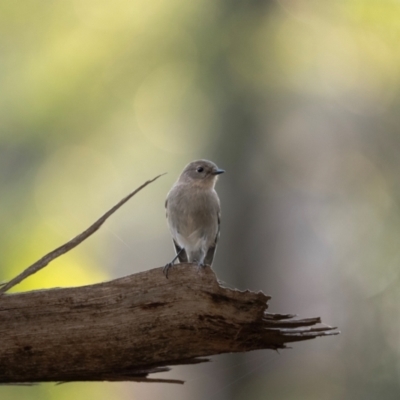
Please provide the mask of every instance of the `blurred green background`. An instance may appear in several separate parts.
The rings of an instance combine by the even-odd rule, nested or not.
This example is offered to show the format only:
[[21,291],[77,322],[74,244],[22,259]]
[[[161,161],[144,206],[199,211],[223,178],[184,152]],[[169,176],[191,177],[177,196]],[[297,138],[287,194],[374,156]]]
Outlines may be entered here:
[[269,351],[215,357],[210,364],[176,368],[161,377],[186,379],[186,385],[104,383],[0,387],[0,400],[167,399],[276,400],[399,399],[400,387],[400,113],[400,2],[392,0],[334,0],[322,3],[314,0],[238,1],[216,0],[118,0],[2,1],[0,8],[0,281],[8,280],[49,251],[76,235],[125,195],[146,180],[164,171],[169,173],[145,189],[114,215],[96,235],[14,289],[19,290],[93,283],[164,265],[174,255],[164,216],[164,197],[184,166],[193,159],[209,158],[227,171],[216,185],[222,202],[222,235],[213,268],[220,279],[242,289],[262,290],[272,296],[270,311],[296,313],[304,317],[321,316],[325,322],[340,327],[342,335],[296,344],[279,354]]

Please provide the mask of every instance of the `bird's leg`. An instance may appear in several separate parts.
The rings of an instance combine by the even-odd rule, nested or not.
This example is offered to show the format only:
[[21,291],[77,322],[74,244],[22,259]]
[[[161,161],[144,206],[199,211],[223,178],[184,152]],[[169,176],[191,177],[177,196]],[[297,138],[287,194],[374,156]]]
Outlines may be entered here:
[[171,262],[166,264],[163,270],[163,272],[167,279],[168,279],[168,271],[173,265],[176,260],[179,257],[180,253],[184,250],[182,247],[176,255]]

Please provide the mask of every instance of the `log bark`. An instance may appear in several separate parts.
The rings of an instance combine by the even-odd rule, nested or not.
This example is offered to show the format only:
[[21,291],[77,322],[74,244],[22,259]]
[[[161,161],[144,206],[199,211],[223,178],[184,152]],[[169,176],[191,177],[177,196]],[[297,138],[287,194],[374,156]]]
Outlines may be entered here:
[[338,333],[336,329],[325,325],[319,326],[320,318],[297,319],[292,315],[271,314],[266,311],[269,297],[260,292],[232,290],[223,286],[209,267],[199,269],[191,264],[179,264],[171,269],[167,280],[163,274],[161,267],[100,284],[71,288],[59,288],[14,294],[5,294],[0,297],[0,383],[19,383],[89,381],[112,381],[183,382],[178,380],[151,379],[148,374],[170,370],[168,366],[208,361],[202,357],[231,352],[243,352],[259,349],[282,349],[289,343]]

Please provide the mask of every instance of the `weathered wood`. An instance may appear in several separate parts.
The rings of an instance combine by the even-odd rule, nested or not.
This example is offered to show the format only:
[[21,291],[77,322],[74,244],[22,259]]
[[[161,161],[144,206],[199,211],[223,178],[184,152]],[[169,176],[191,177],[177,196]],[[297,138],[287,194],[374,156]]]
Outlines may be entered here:
[[42,382],[51,381],[165,381],[161,379],[148,379],[147,374],[169,370],[167,366],[206,361],[198,358],[228,352],[243,352],[258,349],[275,349],[284,348],[286,343],[339,333],[329,326],[315,327],[320,322],[319,318],[295,319],[291,316],[266,313],[268,297],[261,292],[240,291],[221,287],[210,267],[200,269],[190,264],[180,264],[170,269],[169,280],[164,277],[161,267],[104,283],[81,287],[44,290],[15,294],[6,294],[0,297],[0,383]]

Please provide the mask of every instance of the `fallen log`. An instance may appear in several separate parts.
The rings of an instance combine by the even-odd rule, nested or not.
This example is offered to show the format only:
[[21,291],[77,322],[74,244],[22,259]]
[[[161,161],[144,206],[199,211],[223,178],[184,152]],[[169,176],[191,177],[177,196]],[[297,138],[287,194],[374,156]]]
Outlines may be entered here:
[[260,292],[234,290],[223,286],[209,267],[199,268],[191,264],[180,264],[171,268],[168,280],[164,275],[161,267],[107,282],[83,287],[49,289],[0,296],[0,383],[19,383],[93,381],[135,381],[183,383],[179,380],[157,379],[148,376],[153,373],[167,371],[170,366],[208,361],[203,357],[224,353],[243,352],[259,349],[284,349],[288,343],[337,334],[337,329],[321,324],[320,318],[299,319],[292,315],[271,314],[266,311],[270,297]]

